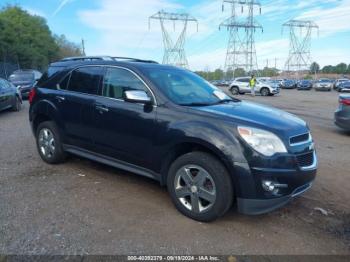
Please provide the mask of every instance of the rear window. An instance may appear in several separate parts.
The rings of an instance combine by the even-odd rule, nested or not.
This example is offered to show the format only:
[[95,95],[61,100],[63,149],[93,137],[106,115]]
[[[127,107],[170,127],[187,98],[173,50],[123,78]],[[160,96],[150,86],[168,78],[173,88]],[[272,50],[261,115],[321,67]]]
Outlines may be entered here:
[[30,72],[19,72],[12,74],[9,78],[10,81],[12,82],[29,81],[33,81],[34,79],[34,73]]

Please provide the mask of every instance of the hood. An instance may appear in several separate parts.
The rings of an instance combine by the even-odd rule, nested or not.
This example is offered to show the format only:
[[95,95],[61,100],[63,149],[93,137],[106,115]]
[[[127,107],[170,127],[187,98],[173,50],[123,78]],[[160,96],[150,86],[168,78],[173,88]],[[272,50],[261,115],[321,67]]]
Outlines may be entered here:
[[278,109],[250,102],[242,101],[203,107],[199,107],[196,109],[203,111],[224,116],[231,120],[238,125],[243,125],[255,127],[267,130],[276,133],[283,133],[287,137],[308,132],[308,128],[305,121],[294,115]]

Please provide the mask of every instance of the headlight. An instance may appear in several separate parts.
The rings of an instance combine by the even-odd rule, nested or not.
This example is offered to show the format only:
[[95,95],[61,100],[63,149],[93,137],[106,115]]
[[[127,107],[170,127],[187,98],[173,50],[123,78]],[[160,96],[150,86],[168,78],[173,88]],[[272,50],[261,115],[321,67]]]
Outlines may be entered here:
[[238,126],[238,132],[243,139],[255,150],[260,153],[266,156],[271,156],[277,153],[286,153],[287,151],[285,146],[283,142],[274,134],[270,132],[264,130],[248,127],[244,127]]

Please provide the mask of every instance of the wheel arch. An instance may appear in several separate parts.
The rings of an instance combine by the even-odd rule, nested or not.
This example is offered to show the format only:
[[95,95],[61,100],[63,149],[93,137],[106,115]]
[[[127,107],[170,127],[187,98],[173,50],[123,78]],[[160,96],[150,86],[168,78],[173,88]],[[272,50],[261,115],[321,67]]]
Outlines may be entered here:
[[185,154],[196,151],[204,152],[210,154],[223,164],[230,176],[231,181],[233,188],[236,188],[233,180],[232,171],[233,169],[231,168],[229,159],[217,148],[204,141],[183,141],[172,146],[162,161],[160,175],[161,173],[160,182],[162,186],[166,185],[167,178],[169,169],[172,163],[179,157]]

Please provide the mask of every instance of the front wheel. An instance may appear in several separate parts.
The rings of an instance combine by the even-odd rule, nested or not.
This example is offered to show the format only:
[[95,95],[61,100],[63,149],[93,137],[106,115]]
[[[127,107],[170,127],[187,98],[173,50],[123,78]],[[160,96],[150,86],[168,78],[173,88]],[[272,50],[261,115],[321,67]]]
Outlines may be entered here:
[[265,87],[261,89],[260,92],[262,96],[268,96],[270,93],[269,89]]
[[212,221],[225,214],[231,206],[234,198],[232,183],[228,173],[226,169],[221,162],[211,155],[203,152],[191,152],[179,157],[170,167],[167,180],[167,184],[168,190],[173,202],[178,210],[183,214],[195,220],[206,222]]

